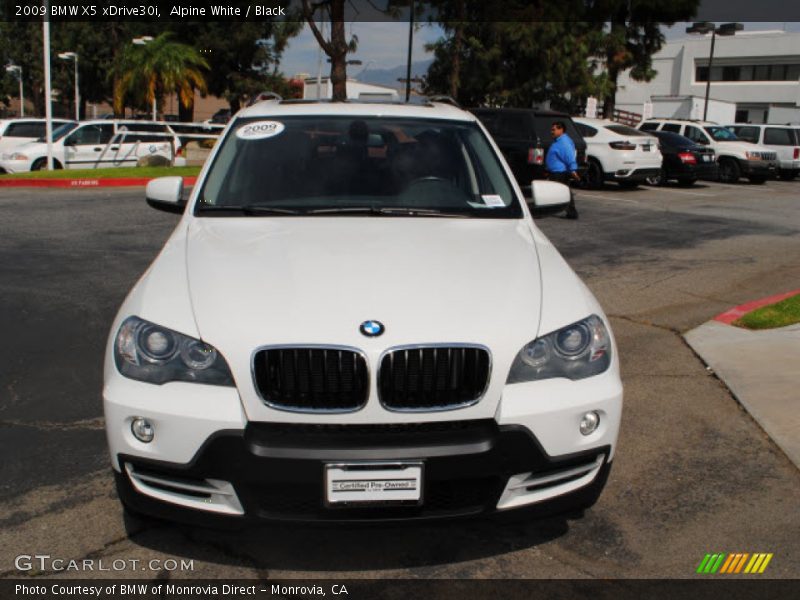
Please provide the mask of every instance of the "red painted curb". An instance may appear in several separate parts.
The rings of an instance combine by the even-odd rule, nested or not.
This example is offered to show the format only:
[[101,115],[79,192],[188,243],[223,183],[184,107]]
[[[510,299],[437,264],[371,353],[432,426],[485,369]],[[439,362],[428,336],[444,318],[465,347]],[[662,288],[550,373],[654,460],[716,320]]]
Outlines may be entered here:
[[[43,187],[66,188],[85,188],[108,187],[141,186],[145,186],[154,177],[131,177],[129,178],[91,178],[69,179],[8,179],[0,178],[0,187]],[[186,185],[194,185],[197,178],[195,175],[183,178]]]
[[758,308],[768,305],[774,304],[792,296],[800,294],[800,289],[772,296],[749,302],[738,306],[716,316],[713,320],[727,324],[730,324],[744,315]]

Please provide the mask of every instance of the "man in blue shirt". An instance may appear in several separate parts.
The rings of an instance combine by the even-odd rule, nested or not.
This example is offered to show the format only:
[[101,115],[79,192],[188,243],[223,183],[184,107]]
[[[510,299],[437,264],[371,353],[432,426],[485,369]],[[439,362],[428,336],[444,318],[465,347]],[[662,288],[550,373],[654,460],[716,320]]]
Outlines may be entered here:
[[[565,125],[563,121],[555,121],[551,126],[551,135],[554,140],[547,152],[545,163],[548,171],[548,176],[550,180],[556,181],[569,185],[570,180],[580,181],[580,177],[577,172],[576,151],[575,145],[565,130]],[[574,195],[570,189],[570,203],[566,212],[566,217],[570,219],[578,219],[578,213],[575,206]]]

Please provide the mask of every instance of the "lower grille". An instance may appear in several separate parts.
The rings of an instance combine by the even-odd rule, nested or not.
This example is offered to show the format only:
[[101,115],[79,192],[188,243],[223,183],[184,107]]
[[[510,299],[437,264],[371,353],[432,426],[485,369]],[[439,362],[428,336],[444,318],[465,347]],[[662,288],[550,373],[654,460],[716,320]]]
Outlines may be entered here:
[[381,402],[387,409],[401,411],[429,411],[453,409],[469,405],[478,401],[485,391],[488,384],[491,366],[490,356],[487,349],[477,346],[428,346],[396,349],[384,355],[379,369],[378,388]]
[[259,350],[254,357],[254,375],[256,388],[264,401],[269,405],[280,409],[305,412],[342,412],[358,410],[366,404],[369,391],[369,377],[365,357],[354,349],[337,347],[280,347]]

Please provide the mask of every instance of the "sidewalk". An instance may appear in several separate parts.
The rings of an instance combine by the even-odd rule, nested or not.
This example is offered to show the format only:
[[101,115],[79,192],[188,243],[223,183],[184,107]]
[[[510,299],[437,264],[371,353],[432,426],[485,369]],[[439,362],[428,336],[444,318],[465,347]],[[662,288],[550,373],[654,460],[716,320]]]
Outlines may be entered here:
[[744,407],[796,466],[800,469],[800,324],[769,330],[752,331],[726,324],[724,317],[707,322],[683,335],[692,348],[726,385],[740,404]]

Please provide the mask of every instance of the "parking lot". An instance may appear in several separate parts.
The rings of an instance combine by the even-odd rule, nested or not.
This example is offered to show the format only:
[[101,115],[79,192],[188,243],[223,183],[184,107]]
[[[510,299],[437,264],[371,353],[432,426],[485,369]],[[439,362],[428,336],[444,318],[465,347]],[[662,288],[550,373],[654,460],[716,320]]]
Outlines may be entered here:
[[[158,524],[126,523],[114,492],[106,448],[101,407],[102,359],[108,328],[123,297],[156,254],[178,218],[146,207],[141,189],[99,190],[0,189],[0,327],[4,343],[0,347],[0,524],[0,577],[21,576],[13,564],[16,555],[42,553],[66,559],[193,559],[193,570],[161,573],[169,577],[429,577],[433,578],[650,577],[690,578],[706,552],[774,552],[769,577],[800,578],[800,512],[800,474],[685,343],[680,334],[743,302],[795,288],[800,277],[800,182],[771,181],[764,185],[703,183],[690,187],[622,189],[610,184],[599,190],[578,192],[579,221],[550,217],[536,220],[605,307],[617,335],[626,395],[619,449],[607,488],[597,505],[584,515],[525,522],[475,521],[426,525],[337,527],[266,527],[238,536]],[[115,576],[154,577],[153,572],[130,569]]]

